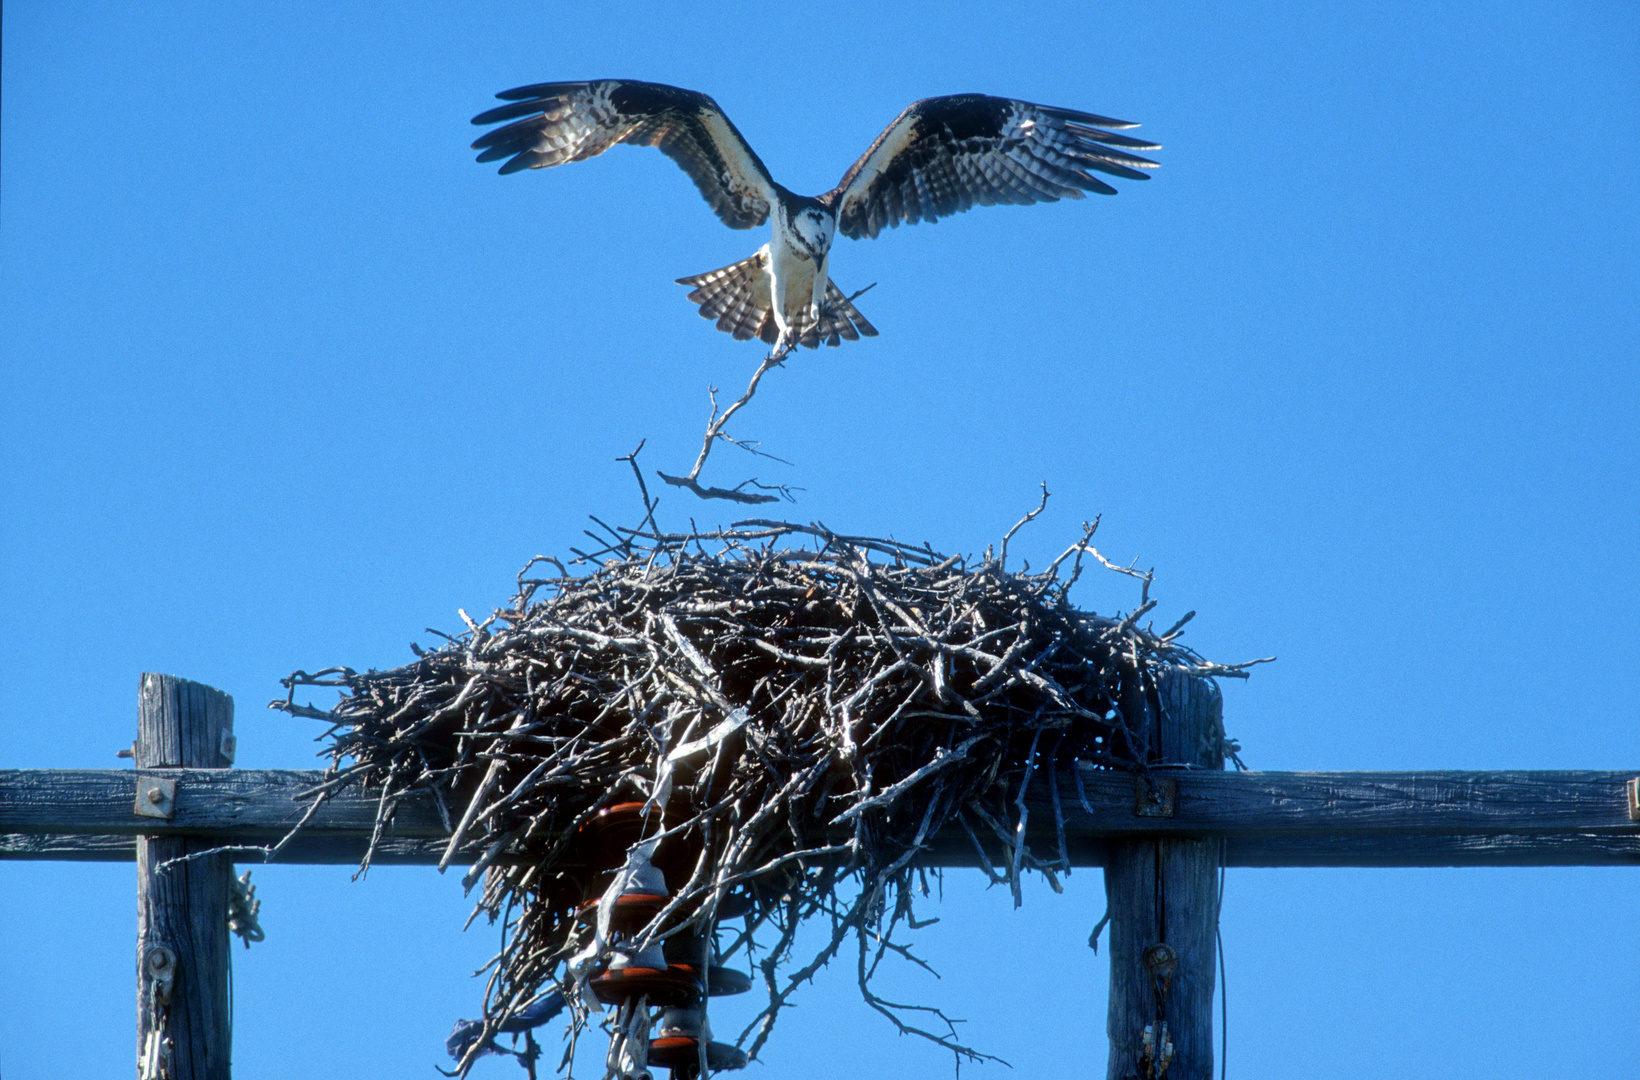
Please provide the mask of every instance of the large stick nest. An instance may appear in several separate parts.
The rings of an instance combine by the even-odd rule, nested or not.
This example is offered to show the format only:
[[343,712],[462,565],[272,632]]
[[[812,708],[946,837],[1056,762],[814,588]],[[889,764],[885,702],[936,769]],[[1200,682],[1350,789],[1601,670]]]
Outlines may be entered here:
[[[1026,845],[1024,790],[1077,761],[1139,772],[1150,753],[1123,719],[1122,701],[1153,693],[1156,670],[1165,664],[1208,676],[1241,672],[1206,663],[1167,634],[1138,625],[1148,599],[1126,618],[1105,618],[1072,607],[1066,596],[1092,549],[1092,527],[1044,572],[1010,572],[989,552],[975,563],[892,542],[840,537],[821,529],[757,522],[705,537],[628,532],[593,572],[575,576],[551,558],[531,561],[509,606],[440,647],[393,671],[296,673],[286,685],[340,685],[345,694],[330,713],[286,699],[275,706],[331,720],[332,790],[358,783],[381,793],[381,833],[399,796],[421,788],[436,792],[454,831],[447,856],[475,860],[466,884],[484,883],[478,909],[509,922],[485,995],[486,1033],[554,987],[575,1005],[575,1030],[585,1021],[576,984],[611,958],[579,911],[590,883],[577,835],[598,812],[620,802],[649,801],[648,835],[692,856],[667,876],[672,900],[637,944],[709,924],[728,897],[752,908],[728,954],[744,949],[759,971],[768,1002],[739,1038],[755,1057],[791,994],[854,937],[861,992],[899,1027],[973,1057],[938,1010],[888,1004],[869,991],[869,977],[888,950],[907,955],[895,932],[915,922],[911,902],[928,888],[917,858],[938,834],[966,836],[990,877],[1018,892],[1022,872],[1068,869],[1062,819],[1051,851]],[[797,928],[815,915],[826,928],[819,954],[793,969]],[[557,566],[558,577],[529,577],[541,566]]]

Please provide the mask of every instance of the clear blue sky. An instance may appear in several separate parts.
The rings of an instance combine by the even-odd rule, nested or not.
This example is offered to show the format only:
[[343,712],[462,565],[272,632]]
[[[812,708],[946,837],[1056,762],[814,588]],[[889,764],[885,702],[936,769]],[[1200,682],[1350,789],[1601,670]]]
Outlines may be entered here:
[[[709,384],[738,389],[762,353],[710,329],[671,280],[743,258],[767,236],[726,230],[660,153],[622,148],[584,165],[502,178],[471,161],[469,120],[498,90],[531,82],[624,75],[712,93],[786,186],[823,192],[898,110],[921,96],[979,90],[1129,118],[1165,147],[1157,177],[1108,199],[978,212],[838,246],[831,265],[882,336],[801,357],[771,378],[737,430],[795,465],[717,454],[710,479],[783,481],[805,488],[789,516],[977,553],[1051,487],[1054,502],[1015,547],[1040,564],[1097,513],[1107,555],[1158,569],[1159,625],[1197,609],[1188,639],[1213,659],[1281,658],[1226,693],[1227,723],[1254,768],[1640,768],[1640,17],[1632,4],[894,5],[432,5],[11,3],[3,11],[0,644],[9,663],[0,767],[110,767],[133,736],[139,671],[178,673],[234,694],[243,767],[312,767],[314,725],[262,710],[292,668],[404,663],[410,640],[503,601],[524,560],[578,543],[586,514],[633,520],[632,480],[613,460],[647,437],[649,468],[685,469],[699,442]],[[1616,1076],[1640,1059],[1640,869],[1230,872],[1225,911],[1232,1077]],[[236,1076],[430,1076],[451,1021],[474,1013],[493,930],[463,932],[459,881],[425,870],[260,867],[267,942],[236,956]],[[967,1039],[1014,1062],[974,1076],[1103,1075],[1106,963],[1081,944],[1104,907],[1099,873],[1085,871],[1060,898],[1036,888],[1018,913],[973,875],[953,875],[924,947],[946,978],[903,987],[968,1019]],[[0,864],[0,1064],[8,1079],[124,1076],[133,1063],[133,880],[127,865]],[[951,1060],[868,1014],[842,970],[808,992],[767,1049],[764,1076],[949,1076]],[[1078,598],[1100,612],[1134,605],[1124,579],[1093,577]],[[725,510],[666,492],[663,522],[726,520]]]

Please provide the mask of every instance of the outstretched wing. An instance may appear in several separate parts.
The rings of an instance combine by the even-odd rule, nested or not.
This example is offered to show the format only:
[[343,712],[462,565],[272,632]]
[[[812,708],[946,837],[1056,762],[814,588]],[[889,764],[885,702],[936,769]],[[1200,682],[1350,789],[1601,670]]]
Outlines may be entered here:
[[1138,125],[1091,114],[985,95],[963,94],[921,100],[908,107],[845,174],[839,186],[821,198],[838,211],[839,231],[850,238],[876,237],[883,227],[952,215],[978,205],[1023,204],[1081,197],[1084,191],[1115,195],[1117,190],[1090,174],[1089,170],[1130,179],[1149,179],[1141,169],[1157,168],[1156,163],[1128,152],[1161,148],[1106,129],[1131,129]]
[[528,168],[543,168],[594,157],[620,142],[658,147],[683,168],[724,223],[740,230],[766,222],[776,188],[766,168],[715,102],[705,94],[661,84],[624,80],[595,81],[536,84],[502,92],[496,96],[510,103],[477,115],[472,122],[479,125],[513,121],[480,137],[472,145],[481,163],[508,158],[499,171],[504,174]]

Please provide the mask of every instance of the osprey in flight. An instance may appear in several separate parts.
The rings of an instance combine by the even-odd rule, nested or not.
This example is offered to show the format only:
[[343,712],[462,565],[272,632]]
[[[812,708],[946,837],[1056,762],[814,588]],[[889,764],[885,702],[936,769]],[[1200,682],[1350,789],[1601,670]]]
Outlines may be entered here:
[[687,297],[737,341],[756,337],[772,345],[834,345],[878,333],[829,277],[829,251],[837,232],[854,239],[876,237],[883,227],[952,215],[979,204],[1043,202],[1117,192],[1088,170],[1141,181],[1156,163],[1128,152],[1160,147],[1110,131],[1138,125],[1091,114],[974,93],[919,100],[902,112],[845,173],[837,187],[815,199],[795,194],[778,183],[717,104],[704,94],[667,85],[627,80],[536,84],[498,93],[508,103],[474,117],[473,124],[507,123],[474,141],[480,163],[504,159],[501,174],[592,158],[619,143],[656,146],[682,167],[726,226],[746,230],[773,218],[771,241],[747,259],[678,282],[695,288]]

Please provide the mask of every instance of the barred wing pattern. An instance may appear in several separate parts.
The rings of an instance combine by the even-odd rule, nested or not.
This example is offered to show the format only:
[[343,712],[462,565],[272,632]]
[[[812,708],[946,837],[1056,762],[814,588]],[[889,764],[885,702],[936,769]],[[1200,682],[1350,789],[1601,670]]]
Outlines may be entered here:
[[747,229],[766,222],[777,190],[766,168],[715,102],[707,95],[671,86],[628,80],[602,80],[590,82],[543,83],[504,91],[496,96],[509,103],[475,116],[472,122],[479,125],[513,121],[480,137],[472,145],[480,162],[507,159],[499,171],[504,174],[528,168],[542,168],[591,158],[620,143],[657,147],[682,167],[723,222],[732,228]]
[[1117,190],[1090,174],[1089,170],[1140,181],[1158,164],[1127,151],[1161,149],[1157,145],[1115,133],[1138,125],[1091,114],[976,93],[924,99],[906,108],[822,200],[837,210],[840,233],[854,239],[876,237],[883,227],[935,220],[981,205],[1026,204],[1081,197],[1084,191],[1114,195]]
[[[753,256],[717,270],[679,279],[677,283],[694,287],[686,299],[699,305],[701,317],[717,320],[717,328],[742,341],[756,337],[770,345],[777,343],[778,329],[773,312],[769,248],[767,244]],[[833,282],[828,281],[826,288],[827,301],[817,322],[805,320],[792,326],[798,344],[816,349],[822,341],[835,348],[843,340],[856,341],[862,336],[875,337],[878,333]]]

